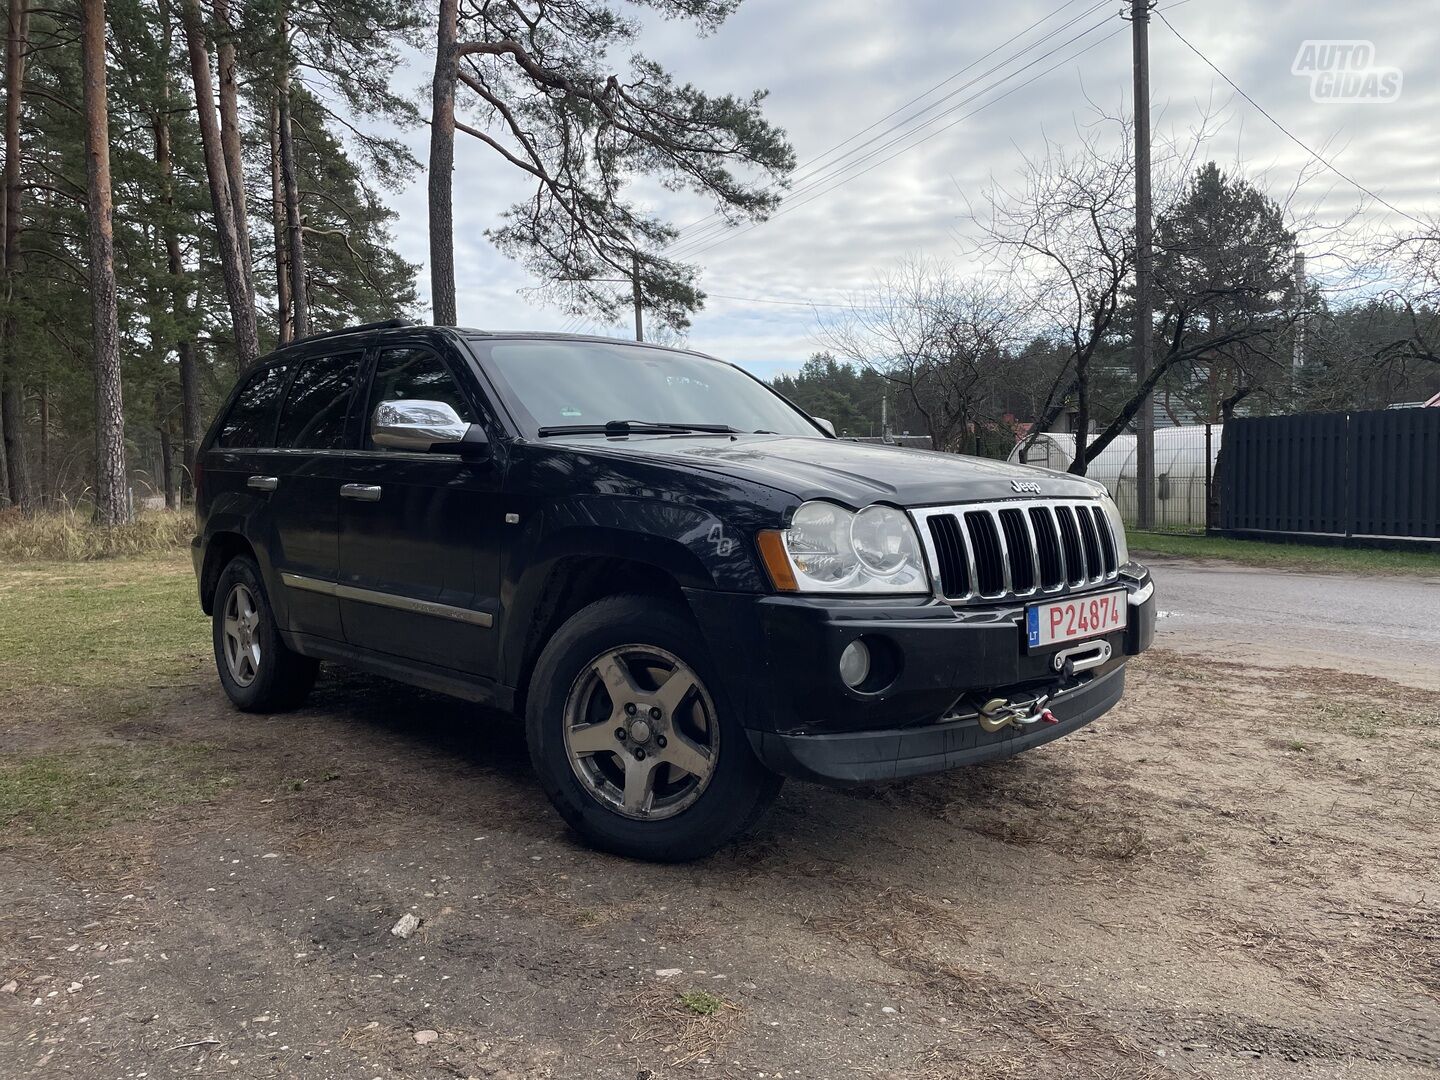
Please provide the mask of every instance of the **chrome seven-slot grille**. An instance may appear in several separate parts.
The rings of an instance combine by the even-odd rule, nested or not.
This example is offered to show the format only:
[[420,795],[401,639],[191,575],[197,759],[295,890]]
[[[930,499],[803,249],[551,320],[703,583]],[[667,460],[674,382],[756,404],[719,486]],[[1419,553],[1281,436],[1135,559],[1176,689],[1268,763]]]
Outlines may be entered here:
[[949,602],[977,602],[1063,592],[1109,581],[1118,577],[1117,551],[1108,515],[1097,501],[1023,500],[912,510],[919,523],[937,594]]

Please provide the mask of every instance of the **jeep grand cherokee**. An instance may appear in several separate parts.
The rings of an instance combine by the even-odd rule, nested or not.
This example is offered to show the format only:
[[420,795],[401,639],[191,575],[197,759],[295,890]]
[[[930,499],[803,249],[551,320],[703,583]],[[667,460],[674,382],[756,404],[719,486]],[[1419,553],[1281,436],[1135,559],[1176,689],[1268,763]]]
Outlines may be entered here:
[[1088,724],[1121,698],[1125,660],[1150,645],[1155,609],[1148,571],[1129,560],[1118,510],[1099,484],[1076,477],[988,460],[845,441],[743,370],[699,353],[596,338],[383,324],[309,338],[263,358],[240,382],[205,438],[197,460],[198,525],[193,557],[223,689],[240,710],[269,711],[297,705],[311,688],[322,659],[523,714],[534,768],[557,811],[589,842],[615,852],[661,861],[697,858],[736,836],[766,808],[785,777],[843,784],[910,777],[1025,751]]

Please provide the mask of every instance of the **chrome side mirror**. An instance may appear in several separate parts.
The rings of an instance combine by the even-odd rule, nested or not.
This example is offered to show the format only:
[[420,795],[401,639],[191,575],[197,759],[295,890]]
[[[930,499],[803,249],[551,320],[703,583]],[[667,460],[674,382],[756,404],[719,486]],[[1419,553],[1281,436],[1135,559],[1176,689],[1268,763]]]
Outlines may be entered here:
[[389,449],[426,452],[439,448],[458,449],[461,444],[485,444],[483,428],[463,421],[452,406],[445,402],[419,399],[398,399],[381,402],[374,411],[370,431],[371,440],[377,446]]
[[817,417],[812,417],[813,421],[817,424],[833,438],[839,438],[833,423],[830,420]]

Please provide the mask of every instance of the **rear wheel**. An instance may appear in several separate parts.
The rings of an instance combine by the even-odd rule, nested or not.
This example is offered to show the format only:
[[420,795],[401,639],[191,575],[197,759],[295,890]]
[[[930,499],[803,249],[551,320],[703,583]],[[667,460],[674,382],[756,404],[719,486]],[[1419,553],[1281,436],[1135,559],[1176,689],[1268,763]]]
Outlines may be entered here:
[[236,556],[220,574],[213,607],[212,632],[217,669],[222,686],[233,703],[241,710],[259,712],[280,711],[300,704],[314,684],[319,662],[291,651],[281,640],[257,564],[249,556]]
[[629,596],[604,599],[582,610],[565,623],[543,651],[532,679],[527,712],[527,731],[532,759],[545,790],[566,821],[594,846],[624,855],[659,861],[681,861],[707,855],[748,828],[775,796],[781,780],[757,762],[738,718],[725,700],[700,636],[683,611],[651,598]]

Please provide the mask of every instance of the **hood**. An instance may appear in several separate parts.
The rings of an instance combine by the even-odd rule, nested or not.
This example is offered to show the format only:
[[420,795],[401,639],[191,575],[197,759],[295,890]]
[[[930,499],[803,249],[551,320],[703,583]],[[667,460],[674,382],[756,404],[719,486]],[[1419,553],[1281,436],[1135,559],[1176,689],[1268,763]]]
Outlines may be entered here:
[[1092,497],[1105,491],[1099,483],[1064,473],[991,459],[843,440],[761,435],[715,436],[629,436],[624,438],[584,437],[572,440],[586,449],[741,477],[792,494],[801,500],[827,498],[857,509],[873,502],[885,502],[909,508],[1035,495],[1034,491],[1016,492],[1013,482],[1038,484],[1040,497]]

